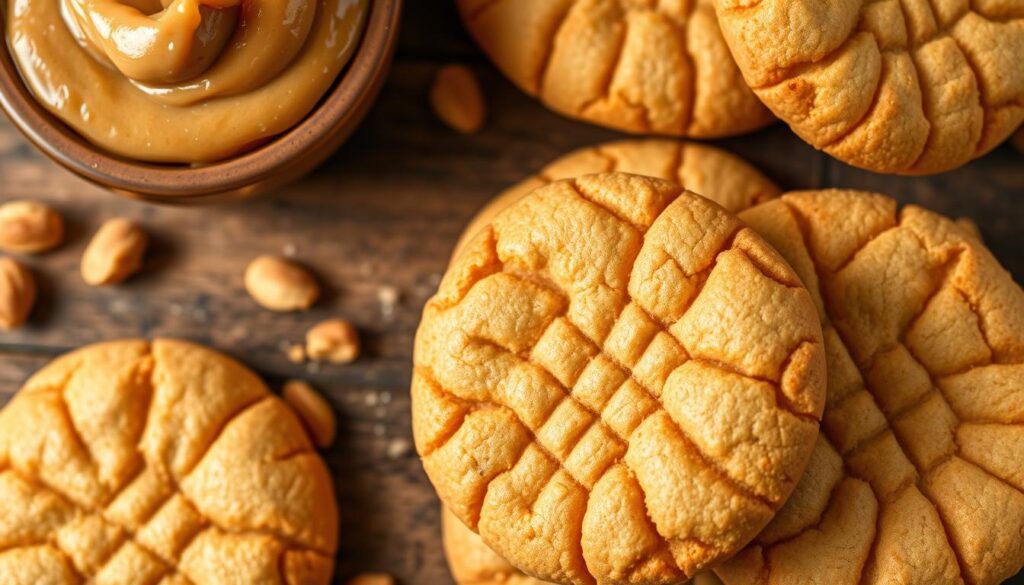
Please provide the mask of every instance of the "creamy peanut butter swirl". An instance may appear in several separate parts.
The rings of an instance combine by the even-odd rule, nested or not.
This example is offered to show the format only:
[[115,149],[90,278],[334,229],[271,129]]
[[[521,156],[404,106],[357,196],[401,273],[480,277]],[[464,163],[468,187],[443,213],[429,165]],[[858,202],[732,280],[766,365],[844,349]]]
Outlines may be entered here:
[[40,102],[90,141],[121,156],[157,162],[210,162],[240,153],[296,124],[311,111],[348,61],[359,39],[369,0],[8,0],[7,38],[23,76]]

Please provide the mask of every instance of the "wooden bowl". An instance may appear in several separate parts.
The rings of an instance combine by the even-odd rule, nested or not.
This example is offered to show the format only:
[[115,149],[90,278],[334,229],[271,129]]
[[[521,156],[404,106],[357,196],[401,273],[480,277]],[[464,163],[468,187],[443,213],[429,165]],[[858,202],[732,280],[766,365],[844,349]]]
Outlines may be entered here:
[[220,162],[199,166],[155,164],[127,159],[110,154],[85,140],[46,110],[37,102],[21,79],[6,42],[0,42],[0,105],[7,116],[32,143],[51,159],[87,180],[126,196],[164,203],[201,203],[252,195],[281,185],[310,171],[334,151],[352,132],[365,116],[383,84],[396,45],[402,0],[371,0],[362,41],[334,86],[307,117],[294,127],[254,150]]

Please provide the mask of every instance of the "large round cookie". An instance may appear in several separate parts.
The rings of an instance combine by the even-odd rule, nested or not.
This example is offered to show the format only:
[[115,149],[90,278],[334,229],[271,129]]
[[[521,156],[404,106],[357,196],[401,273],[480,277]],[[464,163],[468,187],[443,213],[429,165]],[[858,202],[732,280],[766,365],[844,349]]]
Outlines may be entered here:
[[648,176],[676,182],[714,201],[729,211],[735,213],[776,196],[782,192],[774,183],[749,163],[727,151],[711,146],[692,142],[664,139],[636,139],[612,142],[573,151],[553,161],[538,172],[502,192],[477,213],[463,232],[455,249],[455,256],[476,232],[492,220],[497,213],[533,190],[554,181],[590,174],[610,172],[621,172]]
[[733,554],[764,526],[789,495],[812,450],[824,397],[824,358],[818,320],[811,300],[789,267],[759,237],[716,204],[663,180],[613,173],[560,181],[540,188],[503,211],[473,239],[449,267],[437,294],[427,303],[416,339],[412,390],[414,436],[426,470],[444,503],[494,550],[531,576],[558,583],[675,583]]
[[553,110],[572,117],[631,132],[700,137],[714,137],[744,133],[770,123],[773,118],[744,83],[718,28],[710,1],[644,3],[625,0],[455,0],[470,33],[501,70],[524,91],[539,98]]
[[337,538],[337,516],[330,475],[294,415],[253,373],[225,356],[189,343],[160,340],[114,342],[89,346],[55,360],[32,377],[0,414],[0,582],[7,584],[70,583],[264,583],[329,584]]
[[[479,535],[469,529],[447,509],[442,509],[442,524],[444,548],[452,574],[457,585],[549,585],[545,582],[525,575],[490,549],[482,540]],[[693,585],[721,585],[721,581],[711,573],[701,573],[689,582]]]
[[722,30],[748,83],[769,108],[807,142],[852,165],[884,173],[927,174],[953,169],[990,150],[1009,136],[1024,119],[1024,3],[1017,0],[835,0],[714,0]]
[[996,584],[1022,569],[1024,559],[1024,294],[977,239],[945,218],[913,206],[898,210],[895,201],[878,195],[847,191],[793,193],[745,212],[740,216],[784,255],[811,290],[823,317],[828,365],[828,398],[818,444],[807,470],[787,504],[754,543],[718,571],[728,585],[772,583],[873,584]]

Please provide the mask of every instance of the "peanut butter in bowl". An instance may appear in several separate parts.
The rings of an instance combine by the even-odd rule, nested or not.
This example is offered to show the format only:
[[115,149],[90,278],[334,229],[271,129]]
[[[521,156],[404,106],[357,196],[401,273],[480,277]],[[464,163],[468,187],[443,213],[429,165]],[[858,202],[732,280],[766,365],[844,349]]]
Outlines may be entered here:
[[365,22],[369,0],[6,0],[6,34],[11,53],[28,88],[43,106],[94,145],[119,156],[143,161],[166,163],[210,163],[245,152],[296,125],[313,110],[354,54]]

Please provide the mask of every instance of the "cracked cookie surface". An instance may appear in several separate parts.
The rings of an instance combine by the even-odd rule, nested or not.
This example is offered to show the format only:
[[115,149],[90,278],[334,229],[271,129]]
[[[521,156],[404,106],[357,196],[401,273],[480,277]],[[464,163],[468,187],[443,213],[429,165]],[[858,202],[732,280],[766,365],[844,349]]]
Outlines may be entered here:
[[817,445],[807,470],[788,502],[751,545],[716,570],[728,585],[775,583],[815,583],[835,585],[886,583],[922,584],[941,583],[997,584],[1024,567],[1024,325],[1024,293],[978,240],[946,218],[914,206],[899,210],[894,199],[862,192],[833,190],[789,194],[740,214],[743,220],[777,248],[808,286],[822,316],[828,371],[828,396]]
[[768,107],[808,143],[849,164],[878,172],[906,174],[932,174],[956,168],[985,153],[1006,139],[1024,119],[1024,3],[1014,0],[843,0],[829,3],[816,0],[715,0],[720,25],[747,83]]
[[493,219],[497,213],[535,189],[555,181],[594,173],[621,172],[649,176],[675,182],[714,201],[729,211],[735,213],[777,196],[782,192],[769,178],[743,159],[724,150],[700,143],[666,139],[636,139],[611,142],[575,150],[558,158],[533,175],[500,193],[475,215],[463,232],[455,249],[456,255],[474,234]]
[[[443,540],[448,563],[455,581],[458,585],[548,585],[548,583],[525,575],[488,547],[481,539],[479,535],[473,532],[448,510],[443,507],[442,512]],[[710,571],[698,575],[688,582],[692,585],[722,585],[720,580]]]
[[538,96],[549,108],[571,117],[631,132],[697,137],[713,137],[741,134],[766,125],[774,119],[745,84],[719,30],[710,0],[679,2],[656,2],[652,0],[457,0],[456,4],[471,35],[505,75],[530,95]]
[[528,574],[557,583],[676,583],[731,555],[758,533],[790,494],[812,451],[824,398],[824,356],[820,328],[811,298],[786,263],[753,232],[719,206],[666,181],[612,172],[556,182],[538,189],[502,212],[453,260],[435,296],[427,303],[416,339],[412,388],[414,436],[425,468],[444,504],[494,550]]
[[176,585],[236,582],[259,584],[329,584],[337,538],[337,514],[330,475],[294,415],[253,373],[228,357],[199,346],[174,340],[133,341],[95,344],[59,357],[30,378],[0,414],[0,582],[7,584],[69,583],[153,584]]

